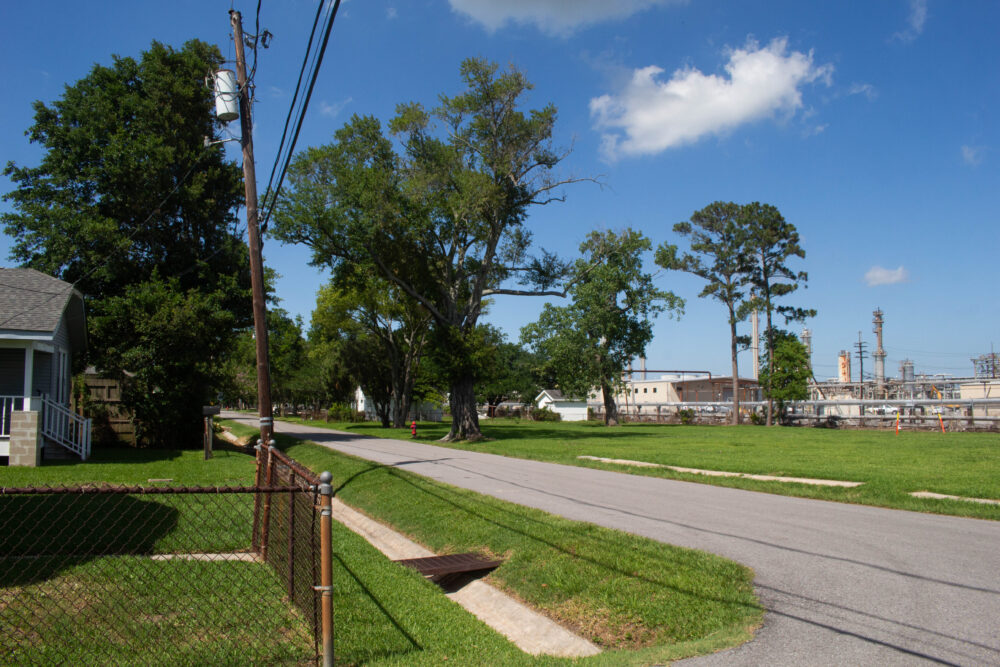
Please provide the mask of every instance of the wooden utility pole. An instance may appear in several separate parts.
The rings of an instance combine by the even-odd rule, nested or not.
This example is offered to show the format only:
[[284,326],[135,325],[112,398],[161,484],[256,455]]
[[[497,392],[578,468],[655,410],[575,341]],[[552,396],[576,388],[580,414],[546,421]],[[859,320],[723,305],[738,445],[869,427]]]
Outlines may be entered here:
[[252,127],[251,108],[248,91],[241,13],[230,10],[235,45],[237,81],[239,89],[241,140],[246,198],[246,208],[257,366],[258,404],[261,445],[266,445],[272,440],[273,422],[270,386],[268,340],[260,234],[258,223],[258,205],[252,137]]

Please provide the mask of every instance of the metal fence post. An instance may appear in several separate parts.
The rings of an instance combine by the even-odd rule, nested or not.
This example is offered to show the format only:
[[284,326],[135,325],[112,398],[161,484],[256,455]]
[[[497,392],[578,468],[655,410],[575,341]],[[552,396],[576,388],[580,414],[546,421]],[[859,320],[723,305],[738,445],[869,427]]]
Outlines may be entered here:
[[[271,519],[270,515],[271,495],[270,491],[265,491],[263,500],[262,515],[261,557],[266,562],[268,557],[270,534],[270,527]],[[271,445],[266,445],[263,450],[267,456],[264,485],[269,488],[274,484],[273,476],[274,458]]]
[[[254,507],[252,533],[252,544],[255,552],[261,553],[261,494],[258,490],[254,495]],[[263,478],[262,473],[264,457],[262,445],[259,443],[254,447],[256,456],[255,487],[260,488],[263,484]]]
[[321,483],[319,487],[321,512],[320,522],[321,536],[321,584],[317,589],[321,594],[323,667],[334,667],[334,637],[332,571],[332,502],[333,488],[331,483],[333,475],[328,471],[324,471],[320,476]]
[[[297,494],[294,492],[288,495],[288,519],[287,542],[287,565],[288,569],[287,578],[287,582],[289,599],[295,602],[294,574],[295,572],[295,541],[294,539],[296,499]],[[295,470],[289,467],[288,476],[288,486],[293,489],[297,489],[295,481]]]

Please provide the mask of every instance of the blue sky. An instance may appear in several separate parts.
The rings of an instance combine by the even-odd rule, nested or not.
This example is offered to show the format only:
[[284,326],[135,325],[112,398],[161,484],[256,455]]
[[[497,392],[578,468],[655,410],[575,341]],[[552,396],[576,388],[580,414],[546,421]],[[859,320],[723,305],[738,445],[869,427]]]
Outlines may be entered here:
[[[398,102],[417,100],[432,106],[438,94],[459,92],[458,66],[463,57],[482,56],[521,68],[535,85],[529,104],[554,103],[559,108],[556,142],[574,150],[559,168],[564,176],[599,176],[604,186],[582,183],[566,189],[566,201],[533,211],[527,223],[538,245],[571,258],[589,230],[631,227],[641,230],[655,243],[679,241],[670,228],[714,200],[773,203],[798,228],[807,257],[792,266],[809,273],[808,287],[788,302],[819,310],[811,322],[816,377],[833,377],[838,353],[862,337],[873,350],[872,310],[884,310],[888,374],[896,375],[902,359],[914,359],[917,372],[970,375],[970,357],[1000,346],[1000,311],[996,299],[1000,198],[1000,83],[995,28],[1000,22],[1000,3],[989,1],[888,0],[873,2],[584,0],[419,0],[388,2],[348,0],[342,4],[298,148],[325,143],[353,112],[389,119]],[[0,7],[0,63],[6,93],[0,109],[0,157],[22,164],[36,164],[40,154],[22,135],[32,122],[31,101],[57,99],[66,83],[85,77],[94,63],[109,64],[112,54],[136,56],[154,39],[177,46],[193,36],[216,44],[230,58],[229,1],[176,0],[172,3],[106,0],[100,3],[3,3]],[[260,23],[275,35],[269,50],[262,51],[256,79],[255,143],[259,181],[270,171],[316,5],[296,0],[263,0]],[[728,332],[723,305],[697,298],[702,284],[693,276],[660,272],[656,282],[688,300],[680,320],[659,319],[648,355],[650,368],[728,371]],[[283,275],[277,286],[283,307],[308,319],[324,275],[307,266],[308,251],[267,241],[264,261]],[[519,328],[536,317],[543,299],[499,297],[486,318],[516,338]],[[256,3],[236,0],[251,28]],[[0,234],[0,264],[5,264],[11,241]],[[749,357],[741,357],[741,373],[749,374]],[[0,177],[0,191],[12,185]]]

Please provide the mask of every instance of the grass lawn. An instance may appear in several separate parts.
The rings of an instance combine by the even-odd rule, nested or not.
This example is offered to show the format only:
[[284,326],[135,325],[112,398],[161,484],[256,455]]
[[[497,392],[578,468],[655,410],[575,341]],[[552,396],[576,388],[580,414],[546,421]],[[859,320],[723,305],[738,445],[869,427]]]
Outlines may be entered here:
[[[13,487],[33,485],[62,486],[109,483],[113,484],[151,486],[253,485],[255,465],[254,457],[241,452],[214,450],[212,459],[205,461],[202,450],[159,450],[124,447],[113,448],[97,446],[86,463],[70,461],[45,461],[41,467],[0,467],[0,486]],[[149,482],[165,479],[171,482]]]
[[[508,561],[490,576],[492,582],[606,647],[605,653],[578,662],[597,665],[646,665],[732,646],[748,639],[761,617],[748,570],[725,559],[555,517],[332,452],[325,448],[280,438],[290,455],[316,470],[331,469],[339,498],[440,552],[475,550],[504,556]],[[14,595],[38,595],[50,601],[29,605],[44,615],[49,629],[34,652],[21,658],[45,662],[151,662],[133,647],[165,640],[177,648],[153,658],[167,662],[239,662],[245,614],[269,617],[259,633],[261,662],[296,661],[305,649],[296,641],[298,617],[281,600],[280,586],[265,566],[249,563],[163,563],[140,557],[100,558],[82,562],[68,561],[19,581],[3,581],[4,559],[0,557],[0,626],[12,627],[4,616]],[[563,665],[575,661],[529,656],[455,604],[415,572],[390,562],[361,538],[335,523],[333,532],[336,647],[338,664],[403,665],[442,664]],[[3,486],[109,482],[135,484],[166,477],[179,484],[249,484],[253,475],[253,457],[218,451],[214,460],[202,461],[200,451],[170,452],[98,449],[92,462],[0,471]],[[150,553],[169,548],[189,526],[198,526],[204,514],[181,506],[160,506],[162,497],[142,496],[140,502],[156,504],[155,513],[170,515],[167,525],[141,546]],[[188,624],[174,602],[200,600],[206,593],[173,583],[178,567],[189,573],[180,582],[195,586],[217,574],[199,568],[219,568],[236,578],[207,593],[215,611]],[[241,533],[210,525],[203,532],[214,548],[231,548]],[[65,584],[83,592],[72,605],[60,604],[39,587]],[[124,622],[122,600],[140,599],[143,612],[127,619],[128,631],[116,630]],[[92,636],[66,642],[74,618],[83,619]],[[7,653],[10,630],[0,633],[0,649]],[[108,515],[95,505],[84,515]],[[196,624],[205,641],[192,636]],[[258,600],[279,604],[273,611]],[[104,590],[94,582],[115,582]]]
[[[609,429],[596,422],[545,423],[500,419],[481,421],[483,433],[491,440],[472,444],[434,442],[447,433],[448,423],[418,423],[418,441],[508,456],[734,487],[780,494],[927,512],[1000,520],[1000,506],[945,500],[918,499],[907,495],[913,491],[927,491],[973,498],[1000,499],[1000,435],[991,433],[904,432],[897,436],[892,431],[836,430],[797,427],[717,426],[631,424]],[[633,460],[699,469],[864,482],[861,487],[847,488],[700,476],[661,469],[631,467],[578,459],[582,455]],[[331,424],[311,422],[315,426],[335,428],[377,437],[411,438],[408,432],[381,429],[377,424]]]
[[[193,553],[225,554],[250,550],[254,495],[243,494],[118,495],[0,495],[0,653],[17,664],[182,664],[297,663],[315,656],[309,625],[284,599],[285,587],[271,567],[258,562],[158,560],[160,554]],[[254,458],[233,452],[216,452],[216,458],[204,462],[202,451],[167,451],[124,449],[98,449],[87,463],[48,463],[39,468],[0,468],[0,484],[6,487],[38,485],[56,486],[117,484],[163,486],[149,479],[172,479],[175,486],[253,484]]]
[[[310,664],[315,654],[308,623],[282,599],[282,586],[270,567],[261,563],[225,562],[155,561],[139,556],[99,557],[62,566],[58,572],[28,585],[0,587],[0,650],[5,664],[119,664],[150,665],[267,664]],[[0,556],[0,575],[10,565]]]
[[[490,582],[607,649],[605,653],[579,662],[590,664],[645,664],[715,650],[747,640],[762,615],[752,590],[752,572],[730,560],[579,522],[574,522],[342,454],[278,434],[279,444],[294,458],[315,471],[331,470],[337,497],[439,553],[473,551],[505,558],[505,563],[488,577]],[[354,535],[340,537],[337,556],[356,583],[350,603],[337,605],[349,617],[338,621],[344,646],[338,652],[364,661],[375,647],[399,646],[403,655],[385,656],[390,664],[437,664],[446,656],[460,664],[564,664],[560,659],[527,657],[505,641],[500,644],[483,634],[463,636],[470,622],[482,627],[471,615],[457,626],[433,616],[446,598],[418,575],[388,563]],[[353,557],[353,548],[369,553],[362,558]],[[364,638],[374,632],[381,638],[373,643]]]

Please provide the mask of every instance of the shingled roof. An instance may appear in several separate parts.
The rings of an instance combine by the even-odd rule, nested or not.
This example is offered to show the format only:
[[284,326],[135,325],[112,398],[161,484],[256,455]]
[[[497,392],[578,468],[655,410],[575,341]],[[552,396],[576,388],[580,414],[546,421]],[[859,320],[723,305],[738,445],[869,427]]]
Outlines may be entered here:
[[82,346],[85,342],[85,330],[83,296],[72,285],[35,270],[26,268],[0,268],[0,331],[34,332],[46,334],[54,333],[65,313],[70,329],[70,335],[74,346]]

